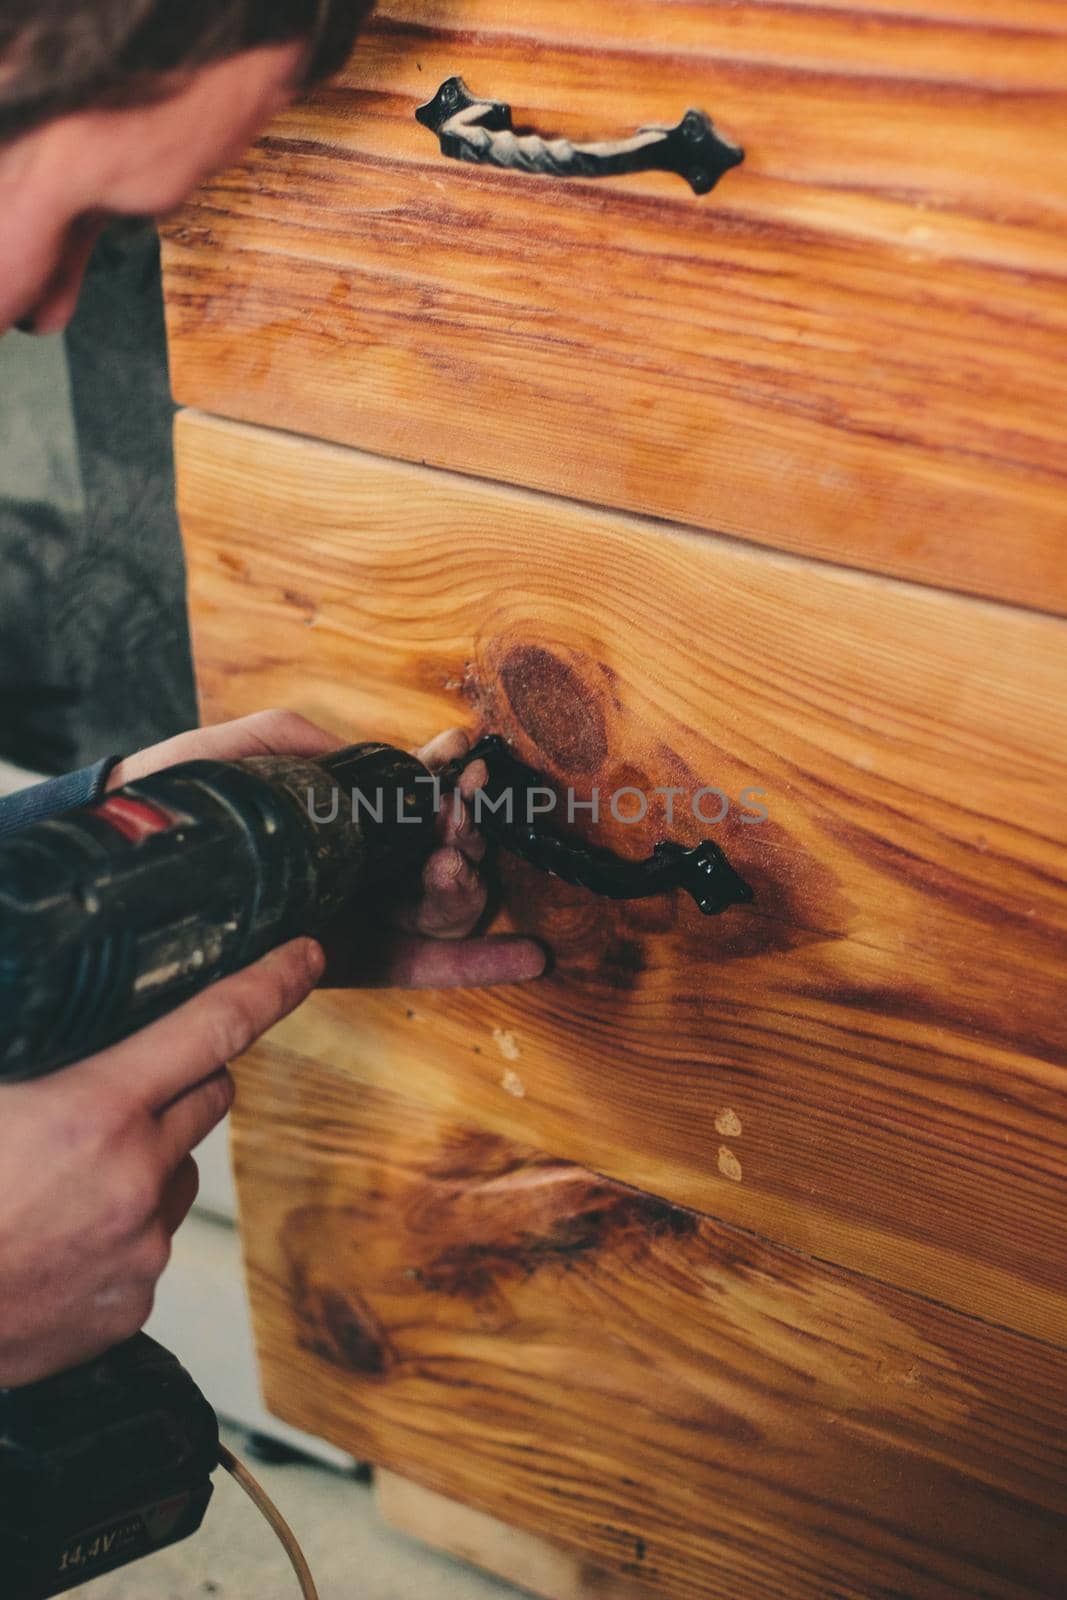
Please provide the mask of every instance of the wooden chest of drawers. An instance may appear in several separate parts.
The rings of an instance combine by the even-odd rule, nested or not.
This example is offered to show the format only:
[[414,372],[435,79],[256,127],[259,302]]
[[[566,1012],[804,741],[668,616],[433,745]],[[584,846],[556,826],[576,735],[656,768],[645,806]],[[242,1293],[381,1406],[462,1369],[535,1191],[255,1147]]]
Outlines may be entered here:
[[[1063,12],[1032,0],[995,22],[977,0],[945,0],[927,10],[632,0],[610,6],[389,0],[341,81],[280,121],[243,166],[209,186],[168,231],[167,291],[176,395],[181,496],[204,714],[212,718],[288,703],[347,735],[415,742],[452,723],[502,733],[561,790],[659,793],[641,823],[582,823],[592,838],[635,856],[668,832],[694,843],[708,828],[661,793],[716,786],[732,803],[716,834],[757,892],[755,905],[710,921],[674,898],[616,905],[505,862],[499,922],[541,936],[556,952],[551,977],[515,991],[322,993],[241,1064],[235,1147],[266,1394],[279,1414],[440,1492],[572,1550],[632,1592],[684,1597],[1060,1596],[1067,1588],[1067,1233],[1065,1097],[1067,666],[1064,455],[1067,108]],[[515,124],[581,142],[705,109],[746,158],[699,200],[675,174],[555,179],[448,161],[413,111],[457,71],[478,95],[513,103]],[[747,790],[761,790],[766,822],[743,820]]]

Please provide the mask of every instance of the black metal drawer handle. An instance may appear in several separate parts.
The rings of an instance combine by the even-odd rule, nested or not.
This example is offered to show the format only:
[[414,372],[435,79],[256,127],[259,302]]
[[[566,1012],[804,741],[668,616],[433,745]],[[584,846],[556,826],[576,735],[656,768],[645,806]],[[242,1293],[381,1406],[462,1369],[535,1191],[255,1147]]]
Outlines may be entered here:
[[719,134],[705,112],[689,109],[677,127],[647,126],[628,139],[577,145],[564,138],[546,139],[536,134],[515,134],[510,104],[474,97],[460,76],[447,78],[433,99],[416,110],[416,118],[439,137],[442,153],[455,159],[547,176],[595,178],[649,170],[671,171],[683,176],[697,194],[709,193],[726,171],[742,162],[745,152]]
[[543,776],[511,754],[504,737],[490,733],[437,775],[443,790],[453,790],[465,768],[478,759],[488,766],[488,779],[483,791],[490,804],[483,810],[475,806],[475,823],[486,837],[549,874],[611,899],[628,900],[650,897],[680,888],[690,894],[705,915],[718,914],[733,906],[751,903],[755,898],[752,888],[739,874],[716,843],[707,839],[691,849],[673,841],[657,842],[650,857],[639,861],[624,859],[613,852],[556,832],[530,805],[531,794],[544,794]]

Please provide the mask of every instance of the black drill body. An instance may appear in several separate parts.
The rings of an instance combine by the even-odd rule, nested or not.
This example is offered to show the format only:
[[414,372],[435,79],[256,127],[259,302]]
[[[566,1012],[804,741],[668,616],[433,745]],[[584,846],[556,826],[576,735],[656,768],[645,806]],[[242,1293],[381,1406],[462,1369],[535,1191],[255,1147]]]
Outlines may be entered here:
[[[322,934],[342,906],[358,907],[364,892],[415,869],[433,846],[436,783],[416,758],[382,744],[364,744],[315,761],[271,756],[238,763],[198,761],[138,781],[87,808],[30,826],[0,845],[0,1083],[42,1076],[112,1045],[294,936]],[[143,1334],[92,1363],[23,1389],[0,1391],[0,1584],[8,1600],[43,1600],[186,1537],[198,1529],[210,1498],[219,1445],[215,1415],[179,1362]]]
[[365,744],[314,761],[270,756],[237,763],[199,761],[170,769],[116,791],[96,805],[35,824],[0,845],[0,1081],[40,1076],[88,1056],[142,1028],[209,985],[299,934],[321,935],[339,909],[424,857],[432,841],[435,782],[415,757],[381,744]]

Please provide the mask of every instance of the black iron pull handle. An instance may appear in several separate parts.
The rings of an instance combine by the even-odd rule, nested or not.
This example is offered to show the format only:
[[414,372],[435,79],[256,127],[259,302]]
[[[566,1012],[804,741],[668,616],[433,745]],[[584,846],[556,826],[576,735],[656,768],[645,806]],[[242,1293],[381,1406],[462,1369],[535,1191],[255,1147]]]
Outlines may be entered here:
[[707,839],[691,849],[671,841],[658,842],[649,858],[639,861],[627,860],[608,850],[566,837],[551,829],[530,803],[532,790],[544,791],[543,776],[513,756],[501,735],[489,735],[477,742],[468,753],[438,775],[443,788],[454,787],[464,769],[479,758],[487,763],[486,803],[474,806],[475,823],[485,836],[544,871],[603,896],[623,900],[644,898],[680,888],[689,893],[705,915],[717,914],[734,905],[750,903],[755,897],[749,884],[734,870],[719,845]]
[[439,137],[442,153],[455,159],[547,176],[595,178],[655,169],[681,174],[697,194],[709,193],[726,171],[742,162],[744,151],[718,133],[706,113],[691,108],[676,127],[652,126],[639,129],[631,138],[577,145],[564,138],[546,139],[536,134],[515,134],[510,104],[474,97],[460,76],[447,78],[433,99],[416,110],[416,118]]

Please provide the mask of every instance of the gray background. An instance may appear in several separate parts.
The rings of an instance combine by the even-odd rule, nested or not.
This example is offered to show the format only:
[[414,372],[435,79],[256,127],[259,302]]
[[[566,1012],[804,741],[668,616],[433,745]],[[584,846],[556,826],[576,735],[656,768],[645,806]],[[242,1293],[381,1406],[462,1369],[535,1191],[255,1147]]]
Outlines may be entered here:
[[78,313],[67,335],[42,341],[11,333],[0,342],[0,757],[37,772],[67,771],[104,755],[134,750],[197,722],[186,618],[184,570],[174,504],[170,401],[156,235],[147,227],[138,234],[104,238],[93,259]]

